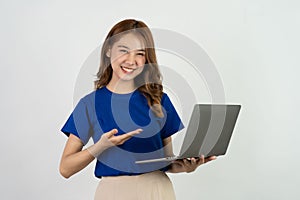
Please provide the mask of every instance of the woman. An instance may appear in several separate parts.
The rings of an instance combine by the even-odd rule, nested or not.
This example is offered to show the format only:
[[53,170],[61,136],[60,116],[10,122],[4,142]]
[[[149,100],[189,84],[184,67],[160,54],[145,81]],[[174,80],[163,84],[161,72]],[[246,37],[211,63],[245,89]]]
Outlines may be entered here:
[[[177,173],[182,172],[192,172],[200,165],[216,158],[214,157],[206,159],[202,156],[198,159],[194,158],[181,160],[169,163],[135,164],[136,159],[155,158],[173,154],[171,136],[183,128],[181,121],[169,98],[163,91],[161,80],[161,74],[158,67],[152,34],[146,24],[140,21],[129,19],[117,23],[109,32],[102,47],[99,71],[95,83],[95,90],[81,99],[62,129],[68,138],[60,163],[60,172],[66,179],[83,169],[97,157],[95,176],[101,179],[94,198],[107,200],[114,199],[143,199],[168,200],[175,199],[172,184],[165,172]],[[94,144],[84,149],[82,148],[92,136]]]

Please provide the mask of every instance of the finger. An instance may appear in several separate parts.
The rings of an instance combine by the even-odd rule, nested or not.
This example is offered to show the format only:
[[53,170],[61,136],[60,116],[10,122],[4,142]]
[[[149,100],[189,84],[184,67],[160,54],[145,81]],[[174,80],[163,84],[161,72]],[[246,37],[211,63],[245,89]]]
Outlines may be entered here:
[[205,162],[205,158],[204,155],[201,155],[199,159],[199,163],[202,164],[206,163]]
[[208,162],[213,160],[216,160],[217,158],[217,156],[211,156],[207,158],[206,157],[205,162]]
[[191,162],[187,159],[183,159],[184,165],[189,166],[190,166]]
[[192,165],[193,164],[197,164],[197,159],[193,157],[193,158],[190,159]]
[[122,144],[126,141],[128,140],[135,135],[139,134],[142,130],[143,129],[136,129],[136,130],[123,134],[119,136],[116,136],[115,140],[116,139],[118,140],[118,144]]
[[144,130],[140,129],[136,129],[136,130],[129,132],[125,134],[122,135],[128,135],[133,136],[138,134],[142,132]]
[[118,134],[118,130],[117,129],[114,129],[110,130],[110,131],[105,133],[104,135],[108,138],[109,138],[116,134],[117,132]]
[[142,132],[142,129],[138,129],[124,134],[122,135],[120,135],[120,139],[123,140],[127,140],[135,135],[140,134],[138,133]]

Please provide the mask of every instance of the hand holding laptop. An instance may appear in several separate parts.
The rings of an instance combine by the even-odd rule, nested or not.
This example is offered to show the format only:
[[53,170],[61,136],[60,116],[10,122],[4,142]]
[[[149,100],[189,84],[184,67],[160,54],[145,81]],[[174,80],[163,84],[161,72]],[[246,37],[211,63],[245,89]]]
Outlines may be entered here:
[[211,156],[207,158],[205,158],[202,154],[200,157],[196,158],[187,158],[175,160],[171,162],[170,168],[168,171],[168,172],[173,173],[178,173],[185,172],[189,173],[195,171],[197,167],[208,162],[216,159],[218,157],[214,156]]

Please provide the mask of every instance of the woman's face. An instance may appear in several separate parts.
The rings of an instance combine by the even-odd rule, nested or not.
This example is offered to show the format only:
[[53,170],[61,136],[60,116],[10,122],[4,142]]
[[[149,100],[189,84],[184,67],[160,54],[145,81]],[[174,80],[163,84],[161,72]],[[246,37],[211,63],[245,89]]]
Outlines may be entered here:
[[132,33],[128,33],[120,38],[118,41],[116,41],[106,54],[110,58],[111,64],[113,71],[113,75],[112,79],[114,80],[131,81],[143,71],[146,60],[145,55],[145,47],[142,41],[136,35]]

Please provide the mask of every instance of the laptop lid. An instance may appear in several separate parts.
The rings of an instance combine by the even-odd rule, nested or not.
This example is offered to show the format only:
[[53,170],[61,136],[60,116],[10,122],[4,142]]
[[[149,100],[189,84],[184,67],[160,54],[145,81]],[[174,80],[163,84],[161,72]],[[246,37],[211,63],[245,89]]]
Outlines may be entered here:
[[216,156],[223,155],[226,153],[233,130],[237,120],[241,105],[210,104],[196,104],[194,107],[187,129],[185,137],[180,151],[179,158],[185,158],[198,157],[199,155],[203,155],[207,157],[215,155]]

